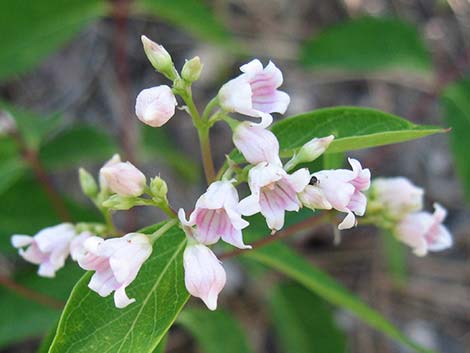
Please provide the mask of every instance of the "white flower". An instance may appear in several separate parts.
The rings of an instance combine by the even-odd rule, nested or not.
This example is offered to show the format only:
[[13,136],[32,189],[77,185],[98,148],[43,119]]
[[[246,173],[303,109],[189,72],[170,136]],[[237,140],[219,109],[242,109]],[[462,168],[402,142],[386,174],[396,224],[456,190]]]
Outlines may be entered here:
[[139,233],[131,233],[119,238],[114,238],[105,240],[99,237],[90,237],[84,242],[85,256],[78,256],[78,263],[82,269],[96,271],[89,283],[88,287],[104,298],[114,291],[114,300],[116,308],[123,308],[136,301],[127,296],[125,289],[136,277],[141,267],[151,254],[152,250],[152,246],[147,236]]
[[434,205],[435,210],[433,214],[426,212],[409,213],[403,220],[399,222],[395,230],[395,233],[398,239],[413,248],[414,252],[417,256],[425,256],[428,251],[442,251],[452,246],[453,242],[452,237],[446,227],[442,225],[443,222],[448,212],[440,205],[436,203]]
[[70,243],[76,234],[75,229],[72,224],[67,223],[63,223],[55,226],[46,228],[37,233],[34,237],[26,235],[13,235],[11,241],[13,246],[19,249],[19,255],[29,262],[39,265],[38,274],[44,277],[54,277],[57,270],[63,267],[70,252]]
[[252,194],[240,202],[240,210],[243,215],[252,215],[259,212],[264,216],[270,229],[275,230],[279,230],[283,227],[285,211],[298,211],[301,206],[301,203],[297,195],[308,185],[310,178],[309,173],[307,169],[301,169],[290,175],[279,165],[263,162],[252,168],[249,173],[248,183]]
[[108,160],[100,169],[99,176],[99,180],[100,188],[103,190],[109,190],[106,180],[102,172],[103,169],[122,162],[119,154],[114,154],[111,159]]
[[185,274],[185,286],[190,294],[203,300],[207,307],[211,310],[217,309],[217,300],[219,294],[225,285],[226,281],[226,274],[220,262],[212,251],[206,246],[199,244],[189,244],[184,251],[183,259]]
[[277,89],[283,83],[283,77],[281,72],[271,61],[264,69],[261,62],[257,59],[255,59],[239,68],[244,73],[223,85],[220,90],[218,95],[220,104],[223,109],[229,112],[235,112],[254,117],[261,117],[265,127],[271,124],[272,120],[270,113],[276,112],[284,114],[290,102],[290,98],[288,94]]
[[341,212],[346,212],[347,216],[338,226],[339,230],[352,228],[356,223],[355,215],[362,216],[365,212],[367,204],[367,197],[361,192],[368,189],[370,185],[370,169],[363,169],[359,161],[349,158],[348,160],[352,167],[352,170],[341,169],[333,170],[325,170],[313,174],[310,185],[307,186],[300,197],[305,206],[314,209],[329,209],[333,208]]
[[208,245],[216,243],[221,238],[226,242],[240,248],[251,248],[243,243],[242,233],[242,229],[248,226],[248,222],[242,219],[238,206],[239,197],[236,190],[230,181],[217,181],[212,183],[204,194],[199,197],[194,210],[191,214],[189,220],[185,219],[184,209],[180,209],[178,215],[181,222],[185,227],[197,227],[191,231],[192,235],[198,242]]
[[136,101],[135,110],[137,117],[144,123],[153,127],[160,127],[166,123],[170,118],[174,116],[177,103],[176,99],[170,87],[165,85],[158,86],[142,90],[137,97]]

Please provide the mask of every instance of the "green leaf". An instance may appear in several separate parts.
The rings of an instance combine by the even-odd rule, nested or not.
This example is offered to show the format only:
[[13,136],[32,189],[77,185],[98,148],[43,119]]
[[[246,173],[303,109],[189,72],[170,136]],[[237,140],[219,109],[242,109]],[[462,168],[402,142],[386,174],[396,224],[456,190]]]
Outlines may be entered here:
[[336,138],[330,145],[326,153],[337,153],[402,142],[411,140],[446,131],[440,127],[418,125],[393,115],[369,108],[347,107],[337,107],[321,109],[280,120],[272,126],[272,130],[279,139],[282,154],[287,156],[292,155],[295,150],[315,137],[322,137],[333,134]]
[[421,37],[414,26],[396,19],[366,17],[351,20],[333,26],[325,30],[306,43],[301,53],[301,60],[303,64],[315,69],[333,69],[358,72],[367,72],[383,70],[406,71],[415,71],[426,74],[430,73],[432,67],[430,55]]
[[161,340],[160,342],[153,352],[154,353],[164,353],[166,348],[167,338],[168,340],[168,335],[165,335]]
[[37,353],[48,353],[50,347],[55,336],[57,328],[57,323],[56,323],[43,338],[38,349]]
[[115,308],[112,295],[104,299],[87,287],[92,273],[87,273],[75,286],[62,314],[56,336],[50,349],[49,353],[131,352],[150,353],[156,348],[174,321],[189,297],[184,286],[182,256],[187,242],[183,232],[175,225],[154,243],[154,250],[151,256],[142,267],[136,279],[127,289],[129,296],[136,298],[136,302],[123,309]]
[[[38,303],[4,287],[0,287],[0,301],[2,304],[2,315],[0,315],[0,347],[4,347],[10,344],[29,338],[42,336],[55,325],[60,315],[60,310]],[[73,286],[84,272],[75,264],[71,264],[58,271],[55,279],[41,278],[34,272],[23,273],[13,278],[15,282],[29,289],[55,299],[57,301],[65,301],[69,294]]]
[[286,352],[307,353],[323,353],[327,352],[342,353],[346,352],[346,338],[343,332],[339,330],[334,321],[332,311],[321,298],[314,294],[310,291],[296,284],[283,284],[278,286],[271,291],[270,304],[270,311],[276,330],[277,336],[282,346],[282,350]]
[[182,312],[178,318],[177,322],[182,325],[194,335],[202,352],[207,353],[253,353],[252,349],[248,345],[245,335],[237,321],[226,312],[219,310],[212,312],[204,308],[205,309],[187,309]]
[[[17,251],[10,245],[10,236],[13,234],[34,234],[43,228],[57,224],[62,222],[54,209],[51,205],[47,196],[35,180],[28,178],[21,178],[1,196],[2,202],[9,207],[3,207],[0,213],[0,251],[5,252],[13,252]],[[99,221],[100,219],[96,211],[90,209],[82,206],[74,202],[66,200],[69,209],[74,220],[79,220],[84,222],[91,221]]]
[[91,21],[105,13],[106,3],[100,0],[50,0],[46,1],[0,1],[0,40],[2,47],[0,54],[0,80],[30,70],[48,55],[59,48],[63,44],[70,39]]
[[40,158],[47,169],[57,169],[74,168],[85,163],[107,160],[118,148],[115,142],[108,134],[103,131],[91,126],[84,126],[76,126],[70,129],[63,131],[52,139],[44,143],[40,150]]
[[345,154],[343,153],[327,153],[322,156],[323,158],[323,169],[339,169],[344,166],[345,158]]
[[470,150],[470,80],[466,79],[452,84],[445,89],[441,98],[442,105],[444,110],[445,119],[452,129],[450,135],[450,141],[455,163],[464,188],[467,201],[470,201],[470,164],[468,161],[468,154]]
[[335,280],[325,273],[308,262],[299,255],[281,243],[274,243],[267,246],[251,251],[244,253],[249,257],[275,269],[303,285],[307,288],[326,300],[349,311],[367,324],[417,352],[426,353],[433,353],[433,351],[422,347],[407,337],[396,327],[380,314],[352,294]]
[[214,14],[212,10],[204,2],[197,0],[139,0],[137,4],[142,12],[146,14],[152,14],[159,18],[166,20],[171,23],[181,27],[190,33],[205,39],[223,44],[233,43],[227,30]]

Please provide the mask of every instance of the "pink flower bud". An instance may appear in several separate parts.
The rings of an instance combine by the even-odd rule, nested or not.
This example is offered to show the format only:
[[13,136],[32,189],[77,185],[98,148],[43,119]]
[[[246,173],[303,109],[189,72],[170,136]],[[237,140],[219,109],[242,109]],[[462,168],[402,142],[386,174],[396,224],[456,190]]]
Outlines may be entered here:
[[302,192],[308,184],[310,177],[309,173],[307,169],[301,169],[290,175],[280,165],[263,162],[251,169],[249,173],[248,183],[251,191],[251,195],[242,200],[239,207],[242,214],[248,216],[260,212],[266,219],[267,224],[271,230],[280,230],[284,224],[285,211],[299,211],[301,204],[298,197],[298,193]]
[[90,281],[88,287],[103,297],[109,296],[114,290],[114,300],[116,308],[123,308],[134,302],[134,298],[130,299],[127,295],[125,290],[127,286],[134,281],[141,267],[151,254],[152,250],[152,246],[147,236],[139,233],[131,233],[119,238],[109,239],[105,240],[99,237],[89,237],[84,243],[85,255],[78,257],[78,262],[81,267],[86,270],[96,271]]
[[275,135],[270,131],[258,125],[247,122],[241,123],[235,128],[233,136],[233,141],[238,150],[240,151],[248,162],[252,164],[256,164],[263,162],[273,163],[278,165],[282,164],[279,157],[279,144]]
[[[70,243],[76,234],[73,225],[68,223],[64,223],[55,226],[46,228],[37,233],[34,237],[26,235],[13,235],[11,241],[13,246],[19,249],[19,253],[25,260],[34,264],[39,265],[38,274],[44,277],[54,277],[56,271],[63,267],[66,259],[70,252]],[[25,246],[28,249],[24,250]]]
[[100,170],[99,175],[99,180],[100,188],[103,190],[107,190],[109,189],[105,178],[102,172],[103,169],[107,167],[109,167],[116,164],[121,163],[121,159],[119,154],[114,154],[111,159],[106,162]]
[[120,162],[109,166],[103,167],[100,172],[104,179],[106,184],[111,191],[121,196],[131,196],[136,197],[141,195],[144,191],[146,183],[146,176],[130,162]]
[[170,87],[165,85],[164,85],[142,90],[137,97],[136,102],[135,111],[138,118],[144,123],[153,127],[160,127],[166,123],[175,113],[175,107],[177,103],[176,99]]
[[237,191],[230,181],[216,181],[211,184],[206,192],[198,199],[194,210],[191,214],[189,220],[185,219],[184,209],[180,209],[178,216],[184,227],[197,227],[188,234],[199,242],[208,245],[216,243],[221,238],[226,242],[242,249],[252,248],[244,244],[242,236],[242,229],[246,228],[250,223],[242,219],[238,206],[239,200]]
[[263,127],[267,127],[272,121],[271,113],[275,112],[284,114],[290,102],[290,98],[288,94],[276,89],[283,83],[283,77],[281,72],[271,61],[264,69],[262,63],[256,59],[240,67],[243,74],[223,85],[220,90],[218,96],[221,107],[228,112],[235,112],[254,117],[261,117],[262,121]]
[[312,162],[324,153],[334,139],[333,135],[321,138],[315,138],[303,145],[290,161],[289,160],[284,169],[289,170],[293,169],[297,165],[303,163]]
[[172,59],[170,55],[163,46],[158,44],[151,40],[146,36],[142,35],[141,40],[147,57],[155,69],[160,72],[166,76],[170,79],[176,78],[174,70],[174,65]]
[[225,285],[226,281],[226,273],[220,262],[212,251],[207,247],[200,244],[187,246],[184,252],[183,261],[185,272],[185,284],[187,289],[190,294],[203,300],[203,301],[210,310],[215,310],[217,307],[217,300],[219,294]]
[[380,206],[387,216],[395,219],[399,219],[411,212],[421,211],[423,204],[423,189],[414,185],[407,179],[403,177],[397,177],[393,178],[378,178],[373,181],[371,189],[371,199]]
[[0,111],[0,136],[11,134],[17,130],[16,122],[8,111]]
[[411,213],[404,218],[397,226],[395,230],[396,235],[399,240],[413,248],[414,252],[417,256],[425,256],[428,251],[442,251],[452,246],[453,242],[452,237],[446,227],[442,225],[443,222],[448,212],[443,207],[436,203],[434,204],[435,212],[432,214],[425,212],[419,212]]

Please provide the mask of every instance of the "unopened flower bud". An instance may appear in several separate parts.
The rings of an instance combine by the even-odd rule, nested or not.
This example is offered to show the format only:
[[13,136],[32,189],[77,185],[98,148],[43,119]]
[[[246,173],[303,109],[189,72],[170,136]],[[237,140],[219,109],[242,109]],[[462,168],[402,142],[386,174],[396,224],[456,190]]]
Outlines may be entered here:
[[150,188],[152,195],[155,199],[165,201],[167,198],[168,187],[166,182],[161,178],[157,176],[150,181]]
[[177,105],[177,101],[170,87],[165,85],[162,85],[142,90],[136,98],[136,102],[135,111],[138,118],[144,123],[153,127],[160,127],[166,123],[175,113],[175,106]]
[[312,162],[324,153],[330,144],[334,139],[333,135],[321,138],[315,138],[304,144],[291,160],[286,163],[285,169],[289,170],[293,168],[297,165],[303,163]]
[[128,210],[134,206],[136,205],[136,198],[134,197],[116,195],[112,195],[112,196],[103,202],[102,206],[109,209],[118,210]]
[[136,197],[141,195],[144,191],[146,183],[146,176],[130,162],[121,162],[102,168],[101,170],[101,174],[105,180],[107,185],[112,192],[122,196],[132,196]]
[[102,170],[106,168],[107,167],[109,167],[118,163],[121,163],[121,159],[119,154],[114,154],[111,159],[108,160],[99,171],[99,181],[100,187],[102,190],[109,191],[109,189],[106,180],[103,175]]
[[191,83],[199,79],[203,66],[198,56],[196,56],[185,63],[182,69],[181,74],[182,78],[186,81]]
[[79,171],[79,179],[82,190],[85,195],[92,199],[93,199],[97,196],[98,192],[98,187],[96,182],[92,175],[89,172],[82,168],[80,168]]
[[142,35],[141,38],[146,55],[149,60],[154,68],[159,72],[165,75],[168,79],[173,80],[176,78],[176,75],[172,59],[170,55],[163,46],[158,44],[146,37],[147,36]]

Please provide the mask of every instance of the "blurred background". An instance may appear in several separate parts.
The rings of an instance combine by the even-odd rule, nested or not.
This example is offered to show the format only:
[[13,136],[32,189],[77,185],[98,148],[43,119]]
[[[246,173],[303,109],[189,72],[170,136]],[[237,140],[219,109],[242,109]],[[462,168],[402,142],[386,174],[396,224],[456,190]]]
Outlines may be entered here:
[[[428,209],[435,200],[450,210],[446,223],[454,235],[455,245],[451,250],[417,259],[407,248],[391,242],[374,228],[362,227],[343,233],[341,245],[334,245],[331,227],[320,228],[289,240],[298,251],[346,285],[349,289],[386,316],[412,338],[426,346],[447,353],[470,352],[470,213],[466,201],[470,195],[470,82],[464,78],[470,72],[470,2],[466,0],[171,0],[137,0],[133,1],[69,0],[25,1],[0,1],[0,306],[0,352],[36,352],[44,335],[55,325],[64,301],[81,272],[71,264],[59,272],[55,281],[37,278],[34,267],[21,260],[9,243],[11,233],[33,234],[42,228],[65,220],[91,221],[100,219],[80,190],[76,169],[81,165],[96,174],[101,164],[117,152],[150,175],[160,175],[169,183],[171,204],[189,208],[205,188],[195,132],[189,118],[181,111],[162,129],[149,129],[139,123],[134,113],[135,98],[141,89],[167,83],[147,62],[140,40],[142,33],[165,46],[179,69],[187,59],[199,54],[204,65],[203,75],[194,87],[195,102],[200,108],[215,95],[223,82],[239,73],[238,66],[256,57],[267,63],[270,59],[285,73],[283,89],[293,98],[286,116],[324,107],[343,105],[373,107],[419,123],[452,127],[452,131],[412,142],[354,152],[376,177],[404,175],[425,189]],[[284,353],[409,352],[341,310],[335,309],[271,271],[248,262],[227,261],[229,283],[221,296],[221,307],[234,313],[255,352]],[[206,352],[203,345],[181,323],[172,329],[165,352]],[[133,230],[164,219],[158,211],[141,209],[114,216],[121,229]],[[224,155],[233,148],[228,127],[216,125],[211,134],[217,166],[224,162]],[[278,308],[293,306],[302,295],[309,305],[289,314]],[[284,283],[268,293],[262,289]]]

